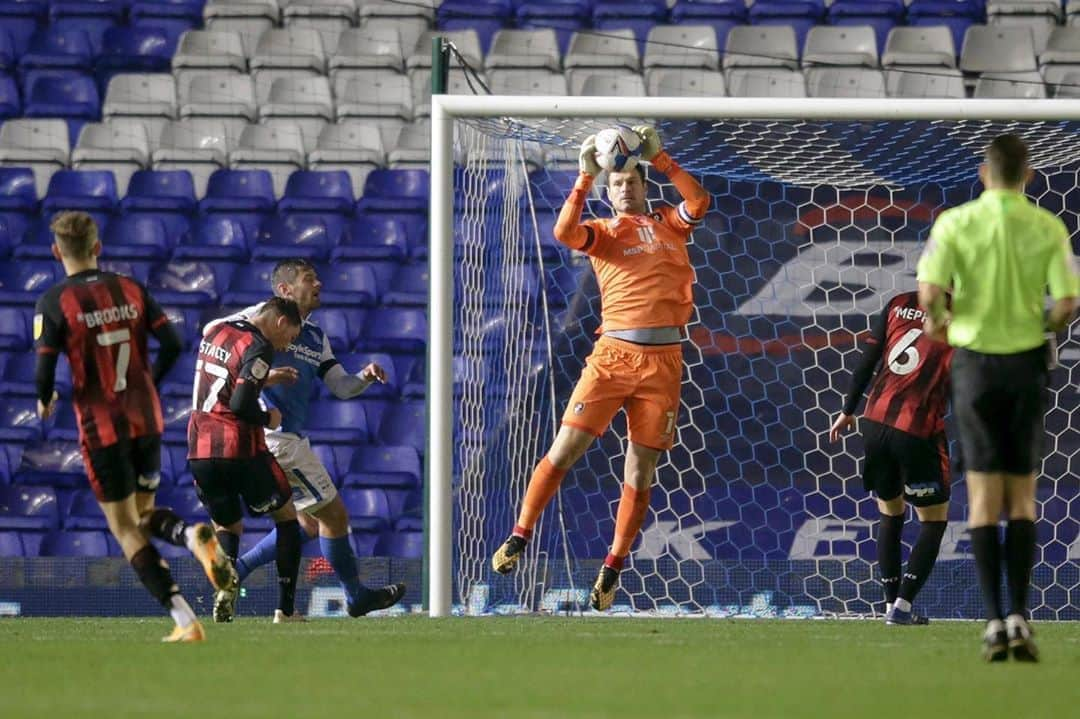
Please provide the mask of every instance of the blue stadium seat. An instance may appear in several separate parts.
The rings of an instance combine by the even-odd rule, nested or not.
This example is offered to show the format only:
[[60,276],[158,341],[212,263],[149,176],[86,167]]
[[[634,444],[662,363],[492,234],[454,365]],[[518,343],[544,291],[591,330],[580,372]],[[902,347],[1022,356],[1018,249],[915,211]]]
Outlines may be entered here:
[[[363,399],[382,398],[396,398],[400,392],[400,385],[395,365],[391,356],[384,353],[358,353],[354,354],[339,354],[338,358],[347,372],[356,373],[371,363],[376,363],[384,369],[386,374],[386,382],[374,382],[363,393]],[[332,396],[324,384],[323,396],[328,398]]]
[[43,537],[40,547],[38,556],[45,557],[79,557],[83,558],[100,557],[106,557],[113,554],[106,533],[102,531],[55,531],[47,534]]
[[879,50],[884,48],[890,30],[895,26],[903,23],[905,8],[903,0],[835,0],[828,10],[828,24],[840,26],[869,26],[874,29]]
[[621,29],[629,29],[633,31],[639,47],[639,53],[644,54],[646,39],[650,30],[667,19],[668,9],[665,0],[640,2],[629,2],[622,0],[614,2],[597,2],[593,10],[592,18],[594,29],[603,31]]
[[349,524],[354,530],[364,532],[379,532],[389,527],[391,519],[390,511],[385,494],[381,489],[370,489],[343,489],[340,494],[347,510],[349,515]]
[[[401,508],[393,523],[395,532],[424,532],[424,501],[422,491],[418,490],[407,491],[403,490],[388,490],[388,501],[391,505],[392,510],[396,507]],[[394,496],[390,497],[392,491]]]
[[10,73],[15,70],[17,58],[10,36],[5,27],[0,30],[0,73]]
[[12,252],[13,256],[21,261],[55,262],[52,253],[53,236],[47,219],[39,219],[25,231],[21,242],[14,246]]
[[276,262],[262,262],[244,265],[242,271],[238,271],[233,275],[227,291],[222,295],[222,303],[226,305],[246,306],[265,300],[272,295],[271,284],[271,275]]
[[12,236],[9,226],[7,218],[0,216],[0,259],[6,259],[11,253],[12,248],[16,241],[16,238]]
[[379,297],[377,280],[371,268],[364,263],[350,263],[340,262],[335,264],[321,266],[318,270],[319,278],[322,284],[321,297],[322,304],[327,306],[368,307],[377,304]]
[[[13,463],[21,461],[14,456],[17,454],[21,455],[21,450],[15,445],[0,444],[0,484],[9,484],[14,472]],[[0,367],[4,367],[7,355],[0,355]]]
[[388,215],[363,215],[352,222],[344,234],[341,244],[333,249],[330,257],[334,260],[390,259],[403,261],[408,258],[410,250],[408,232],[405,222],[398,218]]
[[[192,482],[190,478],[190,470],[187,460],[187,453],[188,449],[186,443],[182,445],[163,445],[162,450],[162,483],[167,486],[174,485],[190,486]],[[185,481],[180,481],[184,475],[189,475]]]
[[25,553],[21,537],[21,533],[17,531],[0,531],[0,558],[19,557],[25,556]]
[[162,397],[190,397],[191,395],[197,357],[193,354],[182,355],[161,381],[159,388]]
[[46,195],[42,202],[42,211],[47,216],[62,210],[81,210],[93,213],[105,213],[112,212],[118,204],[117,189],[113,173],[108,170],[60,170],[51,177]]
[[124,0],[67,0],[61,1],[53,0],[50,6],[50,16],[53,26],[66,29],[72,28],[85,30],[89,35],[94,54],[99,55],[103,50],[104,45],[103,38],[107,31],[120,25],[124,20],[124,14],[126,9]]
[[418,169],[376,169],[369,174],[365,182],[364,196],[357,202],[357,210],[373,210],[391,212],[426,212],[430,190],[430,179],[428,170]]
[[51,487],[19,486],[0,486],[0,530],[46,530],[55,529],[59,524],[58,506],[55,490]]
[[418,488],[422,485],[423,469],[419,454],[415,448],[410,446],[391,446],[361,446],[356,449],[343,480],[344,486],[408,489]]
[[17,58],[27,51],[30,40],[36,31],[48,23],[48,3],[41,0],[7,0],[0,3],[0,26],[6,31],[14,57]]
[[332,349],[336,355],[349,351],[358,337],[364,315],[363,311],[355,310],[348,312],[340,308],[324,308],[316,311],[313,319],[321,327],[328,338]]
[[61,118],[67,121],[70,137],[77,137],[84,122],[100,120],[101,104],[97,88],[92,78],[80,76],[40,76],[35,79],[26,81],[29,87],[23,116],[31,118]]
[[370,557],[374,556],[375,548],[380,535],[377,533],[356,531],[349,534],[352,546],[357,557]]
[[185,487],[176,486],[159,488],[155,501],[156,505],[170,508],[185,520],[202,521],[207,521],[206,511],[199,500],[194,487]]
[[137,0],[131,4],[129,15],[131,24],[137,26],[157,27],[165,32],[170,47],[175,48],[179,37],[187,30],[202,28],[203,23],[202,12],[205,0]]
[[[470,358],[460,355],[454,355],[452,362],[452,374],[453,390],[455,397],[460,397],[466,382],[476,382],[482,380],[485,374],[483,362],[475,358]],[[402,395],[406,398],[425,398],[427,389],[426,357],[420,355],[411,367],[402,389]]]
[[345,445],[320,445],[312,445],[312,450],[329,475],[336,486],[341,487],[341,471],[337,460],[338,454],[335,449],[341,450],[349,456],[351,456],[352,448]]
[[96,60],[95,68],[101,87],[106,87],[111,76],[122,73],[148,73],[169,72],[175,43],[163,29],[155,27],[137,26],[133,27],[115,27],[107,29],[103,35],[101,51]]
[[88,489],[80,489],[73,493],[65,515],[62,520],[65,528],[69,530],[108,530],[108,525],[105,517],[92,491]]
[[188,420],[192,411],[190,393],[184,397],[161,397],[161,404],[164,423],[163,441],[167,443],[186,443],[187,439]]
[[103,240],[103,256],[113,259],[146,260],[167,260],[172,251],[170,239],[167,234],[164,222],[159,218],[149,215],[132,214],[111,219],[106,227]]
[[223,260],[246,262],[250,257],[249,243],[243,224],[227,216],[219,215],[209,215],[197,218],[187,231],[181,237],[178,245],[172,254],[174,259],[204,260],[208,261]]
[[225,262],[180,262],[174,261],[161,266],[151,273],[148,283],[148,287],[159,303],[184,307],[203,307],[209,304],[216,304],[234,271],[235,265]]
[[139,260],[117,259],[107,257],[99,261],[99,268],[106,271],[128,276],[133,278],[145,285],[148,283],[151,270],[155,268],[156,263],[149,261]]
[[172,212],[187,214],[192,213],[197,209],[197,203],[192,175],[188,170],[139,170],[134,173],[129,182],[127,193],[121,204],[123,211]]
[[472,30],[476,32],[481,52],[486,55],[490,49],[495,32],[505,27],[513,27],[513,4],[502,0],[493,0],[489,2],[482,0],[445,0],[436,12],[436,28],[447,31]]
[[418,559],[423,558],[424,552],[423,532],[411,531],[395,532],[382,533],[375,549],[375,556],[385,556],[401,558]]
[[79,29],[61,29],[49,26],[35,32],[30,41],[28,50],[19,59],[19,68],[22,72],[33,69],[55,69],[74,70],[86,73],[91,72],[94,52],[87,31]]
[[0,122],[9,118],[21,116],[21,104],[19,90],[14,78],[5,74],[0,74]]
[[371,440],[363,402],[352,400],[319,400],[312,403],[309,415],[308,435],[313,443],[365,443]]
[[428,299],[430,281],[428,265],[423,264],[402,265],[391,282],[390,289],[383,298],[384,304],[392,306],[415,306],[426,307]]
[[10,263],[0,266],[0,305],[34,305],[41,294],[55,283],[59,276],[63,276],[62,268],[55,261],[39,262],[30,262]]
[[171,323],[183,342],[185,348],[193,348],[201,336],[202,327],[199,310],[189,308],[187,309],[167,306],[163,308]]
[[66,488],[77,488],[86,486],[85,462],[79,446],[75,441],[46,441],[27,445],[22,452],[20,464],[15,470],[15,483],[30,485],[45,485]]
[[393,353],[398,352],[419,354],[425,350],[427,339],[427,318],[424,310],[415,308],[381,308],[369,313],[358,348],[366,351],[387,352]]
[[24,351],[30,348],[31,342],[30,330],[27,324],[27,319],[22,309],[12,307],[0,307],[0,351]]
[[561,55],[566,55],[571,36],[577,31],[588,29],[588,19],[591,14],[592,2],[580,0],[571,0],[567,2],[525,2],[519,5],[516,11],[516,26],[521,29],[535,29],[550,28],[555,31]]
[[331,242],[325,223],[315,215],[290,215],[283,217],[278,216],[267,218],[257,240],[252,247],[252,260],[276,260],[295,257],[300,257],[313,262],[326,260],[330,251]]
[[351,214],[356,200],[351,180],[347,172],[339,171],[296,171],[290,175],[286,185],[285,192],[279,204],[279,210],[284,213],[295,212],[319,212]]
[[399,402],[388,409],[380,424],[378,438],[381,444],[391,446],[403,445],[412,447],[422,454],[426,443],[426,427],[425,402],[421,400]]
[[36,213],[39,205],[32,169],[25,167],[0,167],[0,211],[6,215],[10,213]]
[[823,0],[759,0],[749,7],[749,20],[751,25],[787,25],[792,27],[795,33],[797,46],[801,52],[805,42],[805,37],[810,28],[824,21],[825,8]]
[[390,284],[400,265],[396,260],[370,260],[362,263],[371,270],[375,278],[376,286],[379,298],[386,294],[389,290]]
[[234,170],[218,169],[209,177],[206,194],[199,205],[202,212],[243,212],[266,213],[271,212],[275,206],[275,200],[272,176],[268,170]]

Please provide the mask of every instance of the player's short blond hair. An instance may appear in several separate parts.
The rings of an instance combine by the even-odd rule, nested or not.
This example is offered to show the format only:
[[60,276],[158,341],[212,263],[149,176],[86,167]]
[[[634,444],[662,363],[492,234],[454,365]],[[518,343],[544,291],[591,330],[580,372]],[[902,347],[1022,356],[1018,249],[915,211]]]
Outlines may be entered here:
[[62,256],[73,259],[86,259],[92,256],[94,246],[98,239],[98,231],[95,221],[89,214],[79,211],[63,211],[54,216],[50,225],[50,230],[54,233],[55,242],[59,249]]

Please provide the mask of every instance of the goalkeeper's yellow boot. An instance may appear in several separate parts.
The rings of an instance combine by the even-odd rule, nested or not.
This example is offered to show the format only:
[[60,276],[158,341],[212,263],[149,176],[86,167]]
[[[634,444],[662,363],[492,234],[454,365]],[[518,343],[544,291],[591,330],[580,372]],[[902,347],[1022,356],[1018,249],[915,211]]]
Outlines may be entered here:
[[194,620],[188,627],[184,628],[179,625],[174,626],[173,631],[166,637],[162,638],[162,642],[173,643],[201,642],[206,640],[205,632],[200,622]]
[[216,590],[225,590],[234,584],[238,584],[238,578],[232,563],[226,554],[221,550],[212,527],[204,523],[194,524],[195,536],[195,544],[193,551],[195,558],[199,560],[209,580]]
[[619,571],[605,564],[601,569],[590,595],[590,605],[594,610],[601,611],[607,610],[612,606],[618,584]]
[[523,554],[524,549],[527,543],[526,539],[520,536],[513,534],[502,544],[492,557],[492,567],[498,574],[507,574],[513,570]]

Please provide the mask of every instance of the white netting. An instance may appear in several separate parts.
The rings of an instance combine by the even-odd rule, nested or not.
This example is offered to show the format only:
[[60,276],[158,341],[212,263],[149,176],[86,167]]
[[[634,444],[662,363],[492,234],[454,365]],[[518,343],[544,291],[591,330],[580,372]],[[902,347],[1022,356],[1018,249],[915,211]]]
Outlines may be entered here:
[[[622,577],[617,609],[666,613],[785,615],[869,612],[881,601],[873,567],[875,506],[859,482],[860,439],[830,446],[825,435],[832,416],[838,411],[869,319],[893,293],[915,288],[914,265],[936,213],[976,196],[975,170],[987,139],[1008,129],[1026,137],[1039,172],[1029,194],[1077,228],[1076,122],[853,122],[697,120],[659,122],[668,151],[707,186],[714,198],[708,219],[693,235],[696,313],[690,325],[677,445],[662,461],[642,536]],[[597,287],[586,257],[557,246],[550,229],[576,173],[576,147],[585,136],[624,118],[470,121],[455,122],[455,328],[454,596],[469,612],[578,609],[610,542],[622,473],[623,417],[568,475],[516,574],[505,579],[490,572],[489,557],[511,528],[533,466],[548,446],[599,323]],[[1036,617],[1080,618],[1078,492],[1077,337],[1063,344],[1063,368],[1054,372],[1046,461],[1040,485],[1040,559],[1034,573]],[[939,563],[919,599],[922,611],[937,616],[979,616],[980,605],[965,532],[966,491],[957,468],[950,520]],[[672,187],[650,172],[650,198],[677,202]],[[589,203],[586,214],[610,214],[598,193]]]

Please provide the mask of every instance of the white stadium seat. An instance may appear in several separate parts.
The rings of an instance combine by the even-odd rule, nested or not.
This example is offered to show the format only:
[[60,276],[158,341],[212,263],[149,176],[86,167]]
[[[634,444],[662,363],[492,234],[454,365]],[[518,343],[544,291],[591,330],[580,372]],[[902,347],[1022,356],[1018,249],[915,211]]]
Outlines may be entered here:
[[237,32],[201,30],[189,30],[181,36],[172,61],[172,69],[176,70],[195,68],[202,69],[231,70],[242,73],[247,71],[247,59],[242,40]]
[[716,32],[711,25],[657,25],[649,31],[643,63],[643,68],[673,67],[700,68],[710,70],[718,70],[720,63]]
[[734,97],[778,97],[793,98],[806,97],[806,86],[802,71],[773,67],[751,67],[749,68],[736,68],[725,72],[729,94]]
[[885,78],[879,70],[867,68],[847,67],[812,67],[805,72],[807,89],[809,97],[857,98],[886,98]]
[[329,69],[332,76],[337,69],[390,69],[402,73],[404,66],[403,49],[397,30],[393,28],[383,29],[376,32],[367,28],[353,28],[342,33],[335,51],[329,58]]
[[727,95],[726,81],[722,72],[700,69],[679,69],[655,68],[646,72],[646,84],[649,96],[685,96],[722,97]]
[[257,122],[258,114],[254,84],[250,76],[243,74],[223,74],[204,74],[193,76],[188,86],[181,94],[180,116],[184,118],[189,117],[204,117],[239,118],[248,122]]
[[726,48],[722,63],[722,68],[769,67],[787,68],[794,70],[799,68],[799,54],[794,30],[789,25],[759,25],[755,26],[737,26],[732,28],[728,35]]
[[300,127],[306,152],[314,149],[316,140],[323,127],[335,118],[334,102],[328,79],[324,77],[312,78],[282,78],[275,81],[271,89],[269,101],[259,106],[259,118],[262,123],[272,125],[283,121],[294,122]]
[[898,26],[890,30],[881,59],[881,64],[886,67],[905,65],[956,67],[956,54],[952,32],[945,26],[912,27]]
[[506,95],[568,95],[568,87],[566,78],[561,74],[557,74],[542,70],[501,69],[491,71],[489,75],[490,81],[489,86],[493,94]]
[[266,169],[273,179],[275,193],[279,198],[283,192],[289,176],[294,171],[306,168],[306,156],[302,132],[297,123],[283,120],[273,125],[249,125],[245,127],[229,157],[230,166],[237,169]]
[[335,87],[337,99],[337,117],[342,118],[371,117],[388,116],[411,120],[413,116],[412,106],[413,102],[411,82],[407,76],[390,71],[352,71],[339,73],[335,78]]
[[353,0],[292,0],[282,9],[283,25],[290,28],[305,28],[314,30],[320,34],[324,48],[328,54],[335,52],[341,34],[356,24],[356,6]]
[[811,28],[807,34],[802,60],[804,67],[814,65],[878,67],[878,53],[875,31],[869,26],[834,26],[818,25]]
[[385,153],[380,132],[369,122],[347,120],[340,123],[326,125],[318,137],[315,150],[309,153],[307,160],[309,169],[316,170],[343,170],[347,172],[355,187],[362,188],[368,174],[373,170],[386,165]]
[[968,73],[997,72],[1018,72],[1036,70],[1036,59],[1031,32],[1027,28],[994,26],[973,25],[966,30],[959,68]]
[[1042,75],[1035,71],[1010,73],[982,73],[975,84],[974,98],[1002,98],[1039,99],[1048,97]]
[[517,69],[545,68],[554,72],[561,71],[561,58],[555,31],[549,28],[528,30],[516,29],[501,29],[494,34],[491,46],[485,61],[485,66],[488,70],[508,68]]
[[390,166],[394,168],[407,169],[417,168],[425,169],[429,166],[430,158],[431,132],[430,119],[424,118],[404,127],[397,140],[395,147],[388,152],[387,159]]
[[886,70],[886,91],[889,96],[911,98],[947,98],[962,99],[967,97],[963,75],[958,69],[935,66],[920,67],[916,66],[906,66],[901,68]]
[[[477,32],[471,29],[446,31],[440,30],[431,30],[423,32],[415,43],[405,63],[407,69],[431,67],[431,42],[433,37],[439,36],[443,37],[454,45],[458,52],[470,66],[478,69],[483,67],[483,56]],[[459,67],[459,62],[452,54],[450,62],[452,67]]]
[[579,68],[624,68],[631,71],[637,71],[641,68],[637,41],[632,30],[627,29],[605,31],[601,36],[590,32],[575,32],[571,38],[567,52],[563,59],[563,64],[566,69]]

